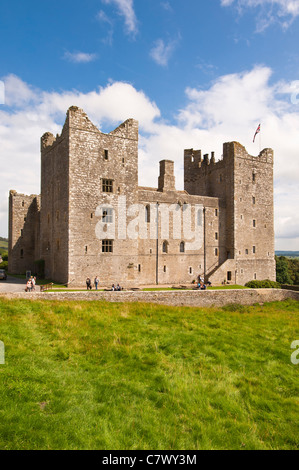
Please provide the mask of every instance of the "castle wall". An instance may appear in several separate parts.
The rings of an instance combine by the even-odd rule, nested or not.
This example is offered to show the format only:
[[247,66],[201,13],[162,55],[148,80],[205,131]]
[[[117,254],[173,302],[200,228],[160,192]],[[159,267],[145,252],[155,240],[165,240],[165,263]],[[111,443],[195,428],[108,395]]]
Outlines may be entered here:
[[39,251],[40,245],[39,241],[40,237],[39,229],[40,213],[40,197],[36,195],[29,195],[20,194],[12,190],[9,195],[9,236],[8,259],[8,269],[11,274],[25,274],[29,269],[33,274],[36,270],[35,261],[40,260]]
[[[70,186],[69,233],[69,283],[84,284],[87,277],[93,278],[97,275],[108,284],[123,282],[137,282],[136,273],[129,267],[131,263],[137,264],[138,258],[138,245],[135,240],[120,239],[117,224],[115,234],[107,235],[107,239],[113,241],[113,253],[102,252],[102,240],[98,231],[103,221],[103,211],[105,207],[113,209],[116,221],[123,216],[128,207],[137,203],[138,171],[138,123],[133,120],[128,120],[109,134],[103,134],[90,122],[84,112],[78,108],[70,109],[69,125],[70,129],[70,166],[69,170]],[[105,192],[103,186],[104,180],[112,183],[112,192]],[[119,203],[122,196],[125,206],[119,209]],[[112,228],[109,223],[106,228]]]
[[[222,263],[227,259],[232,259],[236,261],[232,275],[238,283],[243,284],[253,279],[268,279],[275,280],[274,215],[273,194],[273,153],[272,149],[266,149],[257,157],[250,156],[244,147],[236,142],[225,143],[223,149],[223,159],[216,163],[214,154],[210,160],[207,155],[202,159],[201,152],[192,150],[185,150],[185,189],[195,194],[202,194],[220,198],[220,200],[225,201],[225,236],[226,242],[225,251],[220,253]],[[223,268],[217,273],[213,274],[212,279],[217,283],[224,273]]]
[[45,278],[53,280],[57,282],[66,283],[68,279],[68,256],[69,250],[68,235],[69,213],[69,138],[67,126],[65,126],[61,135],[55,138],[52,134],[48,133],[43,136],[41,140],[41,216],[40,220],[41,230],[41,258],[45,260]]

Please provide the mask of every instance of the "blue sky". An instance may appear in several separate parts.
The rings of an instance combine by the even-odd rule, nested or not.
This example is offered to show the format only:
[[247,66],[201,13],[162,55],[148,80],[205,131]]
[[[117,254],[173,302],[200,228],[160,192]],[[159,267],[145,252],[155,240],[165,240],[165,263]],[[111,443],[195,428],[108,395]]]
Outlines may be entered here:
[[140,184],[155,186],[158,174],[158,161],[163,158],[175,159],[178,190],[182,188],[182,157],[184,148],[202,148],[205,153],[215,150],[220,159],[222,142],[238,139],[252,154],[259,154],[259,142],[253,145],[252,138],[258,123],[262,123],[262,146],[275,148],[275,187],[276,249],[299,249],[298,183],[299,159],[299,0],[99,0],[73,1],[65,0],[48,2],[12,0],[1,4],[0,24],[1,52],[0,77],[5,86],[5,98],[0,105],[0,131],[2,174],[0,193],[0,235],[7,236],[7,198],[9,189],[30,193],[39,193],[39,138],[45,131],[60,132],[67,108],[72,104],[81,106],[102,131],[109,132],[122,121],[130,117],[138,119],[140,124]]

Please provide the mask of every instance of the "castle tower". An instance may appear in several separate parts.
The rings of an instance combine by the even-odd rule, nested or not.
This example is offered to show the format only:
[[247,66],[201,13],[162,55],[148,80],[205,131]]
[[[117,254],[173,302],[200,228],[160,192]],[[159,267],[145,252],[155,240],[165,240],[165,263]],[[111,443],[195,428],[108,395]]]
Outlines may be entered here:
[[226,242],[220,247],[219,268],[226,262],[224,267],[213,274],[213,281],[229,278],[233,282],[244,283],[254,279],[268,279],[275,280],[274,216],[273,193],[273,149],[264,149],[257,158],[249,155],[244,147],[236,142],[224,143],[223,150],[223,159],[216,163],[214,153],[210,160],[207,154],[202,161],[194,157],[199,153],[192,150],[186,150],[184,158],[185,174],[185,190],[192,194],[198,194],[210,197],[218,197],[222,202],[225,218],[220,227],[220,239]]

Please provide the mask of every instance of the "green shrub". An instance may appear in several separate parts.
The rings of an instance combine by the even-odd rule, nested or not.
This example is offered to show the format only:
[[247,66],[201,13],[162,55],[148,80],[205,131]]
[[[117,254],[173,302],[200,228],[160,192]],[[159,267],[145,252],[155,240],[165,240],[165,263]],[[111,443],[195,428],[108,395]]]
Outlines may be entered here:
[[272,281],[268,280],[257,281],[259,280],[254,280],[247,283],[246,284],[245,286],[249,288],[257,288],[255,289],[264,288],[281,288],[281,286],[278,282]]
[[0,269],[6,269],[4,270],[8,271],[8,261],[2,261],[4,262],[0,263]]

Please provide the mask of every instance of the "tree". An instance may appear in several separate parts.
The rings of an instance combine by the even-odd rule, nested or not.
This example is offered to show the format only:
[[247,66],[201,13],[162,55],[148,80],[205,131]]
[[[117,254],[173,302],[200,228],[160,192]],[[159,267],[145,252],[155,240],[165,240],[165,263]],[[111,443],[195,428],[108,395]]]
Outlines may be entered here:
[[281,257],[275,257],[276,259],[276,281],[280,283],[281,284],[286,284],[290,285],[293,284],[289,271],[289,266],[287,258],[283,256],[279,256]]

